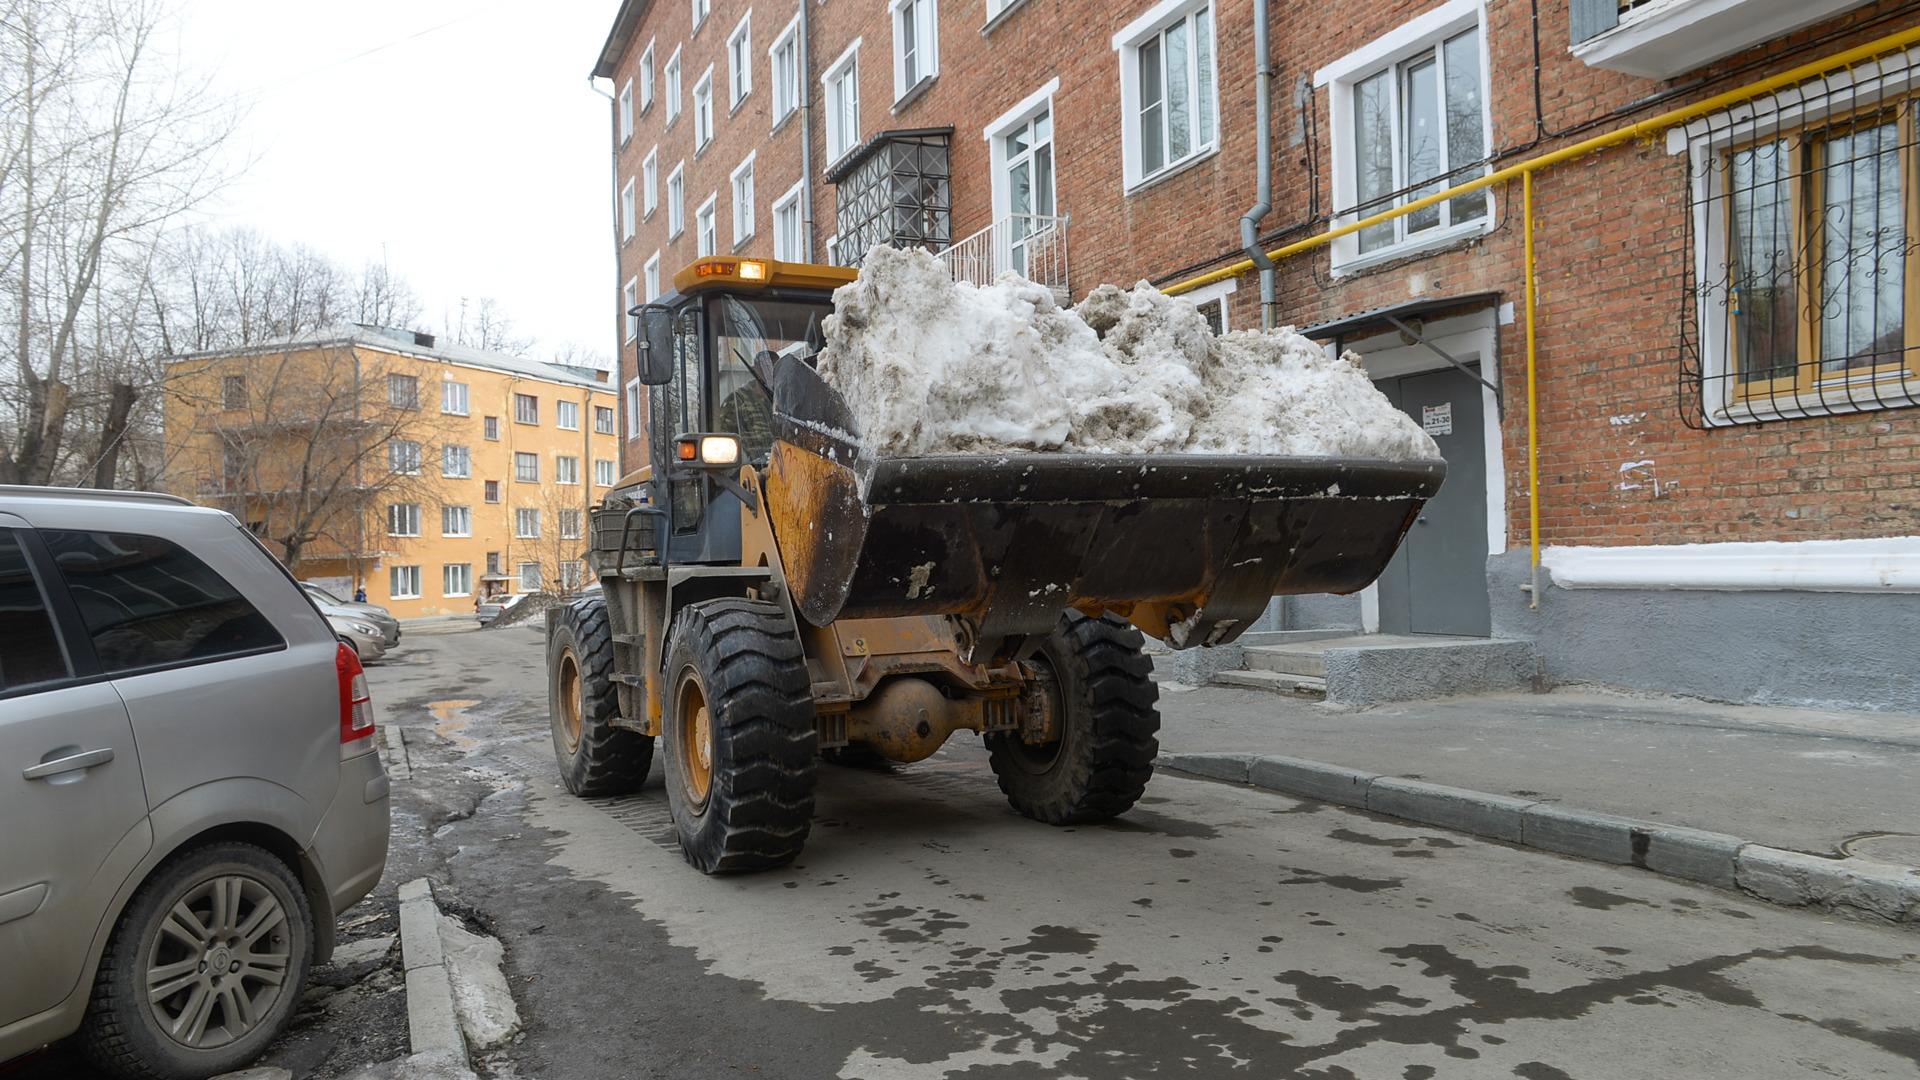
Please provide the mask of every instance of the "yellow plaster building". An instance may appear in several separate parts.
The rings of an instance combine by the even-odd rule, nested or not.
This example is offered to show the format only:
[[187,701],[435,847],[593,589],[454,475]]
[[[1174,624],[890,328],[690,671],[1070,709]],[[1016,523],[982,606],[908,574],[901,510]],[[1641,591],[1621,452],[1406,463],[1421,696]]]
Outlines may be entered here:
[[345,598],[359,589],[400,618],[472,613],[479,596],[544,589],[570,591],[588,583],[583,564],[588,509],[615,482],[618,461],[617,398],[604,373],[436,343],[432,335],[351,324],[291,340],[178,357],[168,362],[164,416],[170,490],[238,516],[304,580],[318,582]]

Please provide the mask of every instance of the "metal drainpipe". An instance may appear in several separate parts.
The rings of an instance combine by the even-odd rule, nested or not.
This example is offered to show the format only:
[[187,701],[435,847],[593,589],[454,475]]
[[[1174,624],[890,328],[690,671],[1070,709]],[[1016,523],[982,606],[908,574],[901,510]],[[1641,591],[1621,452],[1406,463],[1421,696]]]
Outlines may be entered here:
[[1257,187],[1256,202],[1240,217],[1240,231],[1243,248],[1259,273],[1261,300],[1261,321],[1263,329],[1273,329],[1274,323],[1276,265],[1258,243],[1258,223],[1271,209],[1272,187],[1270,134],[1270,111],[1271,79],[1267,0],[1254,0],[1253,11],[1256,76],[1257,163],[1256,168]]
[[802,168],[803,186],[801,207],[803,228],[804,262],[814,263],[814,215],[813,210],[814,188],[811,160],[811,75],[810,64],[811,48],[808,9],[810,0],[800,0],[799,54],[796,58],[796,71],[802,116]]

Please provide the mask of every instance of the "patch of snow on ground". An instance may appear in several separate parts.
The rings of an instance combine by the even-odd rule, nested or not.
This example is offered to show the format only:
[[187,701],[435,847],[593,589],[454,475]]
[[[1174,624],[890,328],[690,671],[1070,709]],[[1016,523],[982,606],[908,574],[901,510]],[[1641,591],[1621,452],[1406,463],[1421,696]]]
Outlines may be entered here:
[[468,932],[458,919],[442,915],[440,933],[459,1023],[471,1048],[482,1049],[498,1044],[515,1033],[519,1026],[518,1012],[503,972],[504,949],[496,938]]
[[1407,460],[1439,458],[1438,448],[1413,419],[1392,406],[1351,357],[1336,358],[1293,330],[1233,332],[1216,338],[1194,306],[1141,282],[1130,291],[1102,284],[1074,309],[1060,308],[1047,288],[1008,273],[988,287],[953,281],[943,262],[926,252],[881,247],[869,252],[856,281],[837,290],[819,374],[848,401],[867,449],[882,457],[1017,451],[1261,454]]

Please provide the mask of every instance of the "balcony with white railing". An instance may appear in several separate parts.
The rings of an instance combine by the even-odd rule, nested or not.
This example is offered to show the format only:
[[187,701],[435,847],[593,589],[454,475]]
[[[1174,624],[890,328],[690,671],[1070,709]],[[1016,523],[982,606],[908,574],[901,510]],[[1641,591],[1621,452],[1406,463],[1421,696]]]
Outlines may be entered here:
[[988,286],[1002,273],[1013,272],[1050,288],[1061,304],[1070,302],[1067,233],[1068,217],[1062,216],[1021,215],[1010,215],[936,253],[946,263],[955,280]]

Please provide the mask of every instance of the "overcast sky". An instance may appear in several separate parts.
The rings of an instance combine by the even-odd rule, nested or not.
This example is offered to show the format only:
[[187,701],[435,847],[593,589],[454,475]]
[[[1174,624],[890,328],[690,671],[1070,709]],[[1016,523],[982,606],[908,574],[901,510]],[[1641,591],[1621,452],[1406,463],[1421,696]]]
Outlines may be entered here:
[[244,103],[245,116],[234,151],[253,163],[211,210],[217,224],[250,224],[278,241],[307,244],[351,266],[382,256],[421,293],[430,325],[450,323],[462,297],[494,296],[520,333],[537,337],[544,347],[576,341],[610,357],[614,346],[607,103],[586,77],[617,11],[617,0],[550,0],[537,4],[500,0],[332,0],[320,5],[261,0],[183,0],[182,59]]

